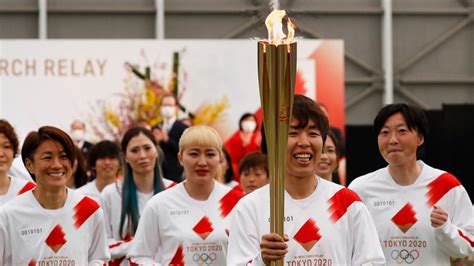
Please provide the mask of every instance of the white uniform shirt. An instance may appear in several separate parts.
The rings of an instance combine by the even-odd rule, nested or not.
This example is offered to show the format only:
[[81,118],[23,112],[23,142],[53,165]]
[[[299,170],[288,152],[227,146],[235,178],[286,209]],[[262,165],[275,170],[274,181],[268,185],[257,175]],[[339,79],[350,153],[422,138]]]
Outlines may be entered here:
[[97,187],[96,183],[96,179],[94,179],[94,180],[88,183],[77,189],[75,190],[78,192],[95,200],[103,207],[105,204],[103,199],[101,193]]
[[107,241],[105,232],[103,212],[99,205],[93,200],[68,189],[66,201],[63,208],[53,210],[43,209],[31,191],[27,192],[11,201],[0,210],[0,265],[100,265],[109,260],[110,256],[107,247]]
[[[374,224],[366,208],[355,193],[346,188],[318,177],[318,185],[313,193],[305,199],[295,200],[285,191],[285,201],[284,232],[289,236],[288,251],[284,260],[284,265],[361,265],[365,263],[376,265],[384,263],[384,256],[379,242]],[[270,215],[269,184],[244,197],[236,206],[231,223],[227,265],[264,265],[261,256],[260,243],[263,235],[269,233],[270,229],[269,219]]]
[[[128,219],[126,216],[123,229],[122,234],[119,234],[121,213],[122,209],[122,193],[123,179],[116,182],[105,187],[102,192],[102,197],[104,201],[104,211],[106,218],[106,229],[110,252],[113,259],[117,259],[116,263],[122,265],[129,265],[124,259],[127,254],[132,238],[129,236],[124,239],[127,229]],[[144,194],[137,190],[139,213],[140,217],[146,204],[153,196],[153,193]],[[163,178],[163,181],[165,188],[169,188],[177,184],[173,181]],[[123,264],[118,263],[119,261],[123,261]]]
[[29,173],[25,167],[21,158],[21,155],[14,158],[12,165],[8,171],[8,175],[10,176],[14,176],[24,180],[32,182],[34,181]]
[[228,237],[229,219],[232,209],[243,195],[241,191],[227,187],[215,181],[213,190],[207,200],[200,201],[190,197],[182,183],[171,189],[156,195],[146,207],[128,255],[131,261],[140,265],[226,265],[226,258]]
[[27,181],[26,180],[15,177],[11,177],[10,180],[10,184],[8,190],[5,195],[0,195],[0,207],[17,196],[22,194],[36,187],[36,186],[33,182]]
[[[356,179],[348,186],[359,194],[374,219],[388,265],[410,264],[427,265],[450,265],[449,256],[458,257],[464,257],[470,255],[473,247],[472,228],[472,219],[473,215],[471,202],[465,189],[453,175],[431,167],[418,160],[422,170],[421,174],[412,185],[404,186],[398,185],[389,174],[388,167],[383,168]],[[434,205],[441,207],[448,212],[448,221],[442,226],[436,229],[431,226],[430,216]]]

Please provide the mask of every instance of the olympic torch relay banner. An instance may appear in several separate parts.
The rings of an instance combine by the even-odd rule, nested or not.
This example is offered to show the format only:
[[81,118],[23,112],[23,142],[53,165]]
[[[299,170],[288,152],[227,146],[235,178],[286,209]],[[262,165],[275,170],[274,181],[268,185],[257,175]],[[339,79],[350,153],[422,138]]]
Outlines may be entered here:
[[[110,116],[111,124],[124,123],[114,113],[123,112],[123,97],[148,97],[145,101],[151,99],[146,95],[130,94],[131,89],[145,86],[146,82],[136,77],[131,67],[151,80],[150,87],[154,90],[165,90],[177,82],[178,95],[183,106],[193,113],[206,114],[206,110],[220,110],[213,116],[208,114],[208,119],[225,140],[238,130],[238,120],[244,112],[257,112],[260,108],[257,68],[257,40],[168,40],[164,41],[146,40],[65,40],[34,41],[30,40],[0,40],[0,117],[9,120],[15,127],[22,141],[29,131],[34,130],[43,125],[55,125],[67,131],[73,119],[80,119],[86,122],[86,129],[90,139],[96,141],[100,139],[90,128],[100,128],[100,121],[105,113]],[[339,40],[299,40],[298,45],[298,70],[295,91],[321,101],[327,106],[333,126],[344,128],[344,119],[343,42]],[[179,65],[174,56],[179,53]]]

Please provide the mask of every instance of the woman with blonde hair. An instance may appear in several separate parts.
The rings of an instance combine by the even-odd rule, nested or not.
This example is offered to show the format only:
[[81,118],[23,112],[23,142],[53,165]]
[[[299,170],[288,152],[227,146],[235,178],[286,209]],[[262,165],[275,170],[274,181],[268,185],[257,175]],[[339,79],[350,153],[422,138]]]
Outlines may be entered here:
[[229,222],[230,213],[235,205],[244,194],[219,183],[214,178],[219,170],[219,165],[222,155],[222,140],[215,130],[207,126],[194,126],[185,130],[180,140],[178,158],[184,169],[185,181],[168,190],[153,197],[146,206],[135,236],[135,239],[128,254],[132,262],[141,265],[203,265],[225,265],[226,260]]

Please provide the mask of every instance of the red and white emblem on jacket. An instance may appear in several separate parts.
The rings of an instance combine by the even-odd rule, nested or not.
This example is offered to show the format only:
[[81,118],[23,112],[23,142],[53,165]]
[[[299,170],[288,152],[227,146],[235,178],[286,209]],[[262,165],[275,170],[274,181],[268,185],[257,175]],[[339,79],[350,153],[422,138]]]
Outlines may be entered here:
[[293,238],[307,251],[309,252],[313,247],[321,238],[322,237],[319,233],[319,228],[316,224],[315,221],[310,218],[309,218],[298,231]]
[[214,229],[211,222],[206,215],[193,227],[193,231],[200,236],[201,239],[205,240],[208,236],[208,235],[212,233]]
[[404,233],[406,233],[417,221],[416,217],[416,212],[414,211],[413,206],[409,203],[407,203],[396,214],[391,219],[394,224]]
[[65,234],[61,226],[62,225],[57,224],[53,229],[48,236],[45,241],[46,245],[49,247],[56,253],[68,242],[65,238]]

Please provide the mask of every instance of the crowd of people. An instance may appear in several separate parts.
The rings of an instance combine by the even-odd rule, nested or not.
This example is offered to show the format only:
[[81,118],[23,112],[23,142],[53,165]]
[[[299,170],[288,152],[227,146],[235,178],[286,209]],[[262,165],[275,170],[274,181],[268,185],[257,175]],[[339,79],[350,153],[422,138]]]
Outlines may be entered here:
[[[328,117],[322,106],[303,95],[295,95],[288,137],[285,173],[285,232],[283,236],[270,231],[269,167],[265,150],[265,138],[255,114],[244,114],[239,121],[239,131],[225,143],[212,127],[200,125],[189,126],[177,119],[178,103],[172,95],[165,95],[161,101],[162,124],[154,125],[140,124],[127,130],[119,143],[107,140],[92,144],[85,140],[85,124],[78,120],[73,122],[69,134],[56,127],[44,126],[29,133],[21,145],[10,122],[0,119],[0,265],[267,265],[276,260],[284,260],[285,265],[449,265],[452,260],[472,256],[474,251],[474,220],[472,203],[465,189],[454,175],[426,164],[416,156],[428,135],[428,122],[422,109],[406,104],[390,104],[380,110],[374,121],[374,129],[380,153],[387,163],[386,167],[358,178],[345,188],[345,180],[339,180],[338,168],[344,155],[341,136],[329,126]],[[18,177],[11,164],[18,154],[30,176],[26,178]]]

